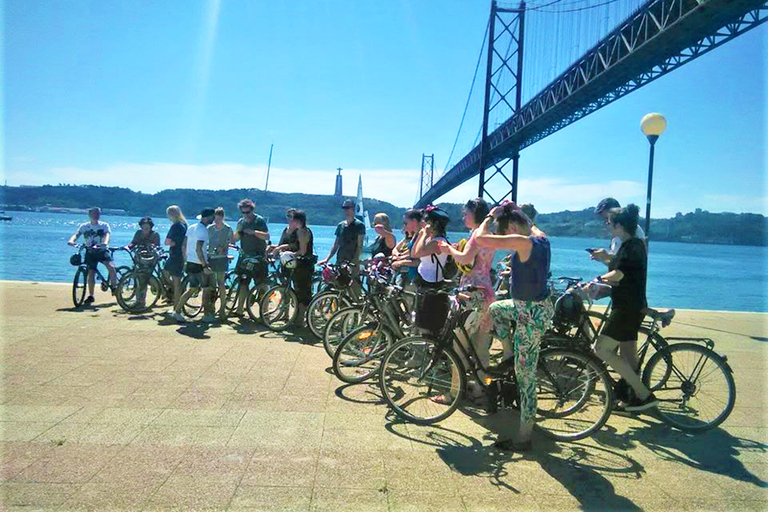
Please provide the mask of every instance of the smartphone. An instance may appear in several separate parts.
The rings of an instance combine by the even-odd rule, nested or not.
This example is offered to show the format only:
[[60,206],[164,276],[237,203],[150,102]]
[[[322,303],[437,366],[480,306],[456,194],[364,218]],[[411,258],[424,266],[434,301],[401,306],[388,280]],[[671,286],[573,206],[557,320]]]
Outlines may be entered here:
[[584,250],[591,254],[597,250],[598,249],[592,248],[587,248]]

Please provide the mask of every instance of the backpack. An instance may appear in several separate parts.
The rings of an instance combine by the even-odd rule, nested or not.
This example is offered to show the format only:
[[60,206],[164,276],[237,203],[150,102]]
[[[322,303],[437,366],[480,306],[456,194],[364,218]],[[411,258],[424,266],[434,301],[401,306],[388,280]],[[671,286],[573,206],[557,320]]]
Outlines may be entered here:
[[[434,253],[431,257],[436,264],[438,268],[442,271],[443,276],[443,280],[453,281],[459,273],[459,268],[452,255],[449,254],[447,258],[444,266],[440,263],[439,259]],[[447,238],[444,239],[449,243],[450,243]],[[436,278],[438,273],[436,270]]]

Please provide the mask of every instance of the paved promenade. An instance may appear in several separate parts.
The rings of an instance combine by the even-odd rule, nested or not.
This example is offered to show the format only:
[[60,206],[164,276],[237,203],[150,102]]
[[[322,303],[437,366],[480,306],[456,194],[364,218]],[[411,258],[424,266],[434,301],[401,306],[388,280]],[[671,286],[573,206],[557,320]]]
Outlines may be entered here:
[[599,435],[583,442],[557,444],[537,436],[535,451],[526,456],[498,453],[489,445],[512,422],[508,416],[475,417],[459,411],[441,425],[425,428],[401,423],[388,415],[376,385],[343,386],[328,372],[329,360],[321,346],[305,335],[275,335],[249,323],[219,326],[177,325],[161,314],[127,316],[102,293],[96,299],[110,303],[80,311],[72,310],[69,285],[0,282],[2,370],[0,429],[2,472],[0,510],[188,510],[393,511],[634,510],[764,510],[768,508],[768,440],[766,392],[768,369],[768,315],[682,311],[665,334],[712,337],[734,369],[738,393],[735,411],[722,428],[694,438],[672,430],[650,416],[627,418],[614,416]]

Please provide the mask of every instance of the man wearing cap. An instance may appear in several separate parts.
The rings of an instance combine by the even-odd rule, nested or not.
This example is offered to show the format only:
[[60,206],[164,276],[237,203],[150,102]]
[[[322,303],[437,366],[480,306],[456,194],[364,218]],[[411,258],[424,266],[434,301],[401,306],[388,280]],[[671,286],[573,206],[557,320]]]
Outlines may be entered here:
[[202,287],[203,294],[202,300],[204,311],[203,322],[210,323],[215,321],[213,314],[213,304],[210,298],[213,274],[209,266],[208,257],[209,236],[208,227],[214,220],[215,212],[214,208],[204,208],[197,217],[200,222],[189,227],[186,238],[186,271],[189,276],[189,288],[184,292],[179,301],[173,316],[175,320],[181,323],[187,322],[182,313],[184,305],[189,298],[199,292]]
[[341,207],[344,211],[346,219],[337,225],[335,233],[335,241],[328,257],[318,263],[324,266],[335,254],[337,264],[341,264],[346,262],[352,265],[353,276],[357,278],[359,271],[359,262],[366,232],[364,224],[355,217],[355,203],[351,200],[347,199],[343,203]]
[[108,246],[111,234],[111,228],[106,222],[100,221],[101,211],[100,207],[93,207],[88,210],[89,222],[80,225],[77,232],[68,241],[69,245],[74,246],[78,237],[82,236],[86,247],[85,262],[88,268],[88,284],[89,294],[85,301],[86,305],[94,303],[95,271],[99,263],[104,264],[108,269],[110,286],[114,294],[116,286],[116,270]]
[[[261,267],[258,273],[264,279],[267,275],[267,265],[265,258],[269,234],[268,227],[264,218],[254,212],[255,203],[249,199],[243,199],[238,205],[242,215],[235,228],[234,239],[240,241],[241,251],[236,268],[237,275],[247,275],[238,271],[241,267],[241,262],[246,258],[262,258]],[[250,282],[249,276],[240,288],[235,315],[242,316]]]
[[[609,197],[600,201],[595,209],[595,213],[601,217],[607,226],[610,222],[611,216],[620,209],[620,204],[615,198]],[[591,258],[609,265],[622,243],[619,237],[612,238],[609,250],[597,249],[591,252]],[[646,239],[644,230],[638,225],[635,237],[639,238],[644,241]]]

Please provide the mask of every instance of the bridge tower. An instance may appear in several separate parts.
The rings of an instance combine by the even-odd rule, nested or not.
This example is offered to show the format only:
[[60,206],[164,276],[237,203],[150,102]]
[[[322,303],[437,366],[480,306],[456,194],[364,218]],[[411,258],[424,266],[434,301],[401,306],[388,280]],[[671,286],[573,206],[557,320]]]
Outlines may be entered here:
[[[521,93],[523,66],[524,27],[526,3],[521,1],[518,8],[503,8],[498,6],[496,0],[492,0],[490,16],[482,132],[479,159],[479,179],[478,196],[489,198],[494,205],[509,197],[514,201],[517,201],[519,152],[516,148],[511,158],[507,158],[491,163],[487,157],[488,147],[489,121],[492,113],[496,119],[506,119],[518,113],[521,108]],[[510,191],[499,198],[493,197],[487,188],[492,182],[503,183],[504,180],[510,187]],[[505,168],[512,161],[512,175],[510,179]],[[491,176],[486,177],[486,169]]]
[[424,154],[422,155],[421,174],[419,194],[419,199],[434,185],[434,154],[428,155]]

